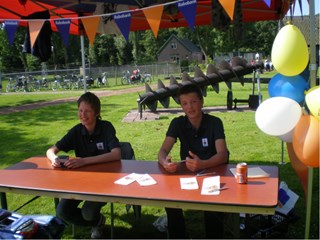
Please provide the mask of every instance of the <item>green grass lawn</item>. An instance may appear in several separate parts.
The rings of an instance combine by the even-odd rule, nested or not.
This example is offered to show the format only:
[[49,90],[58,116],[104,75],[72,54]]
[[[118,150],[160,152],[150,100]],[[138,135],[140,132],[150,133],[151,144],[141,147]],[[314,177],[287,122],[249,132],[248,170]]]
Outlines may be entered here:
[[[266,135],[255,124],[255,111],[241,112],[231,111],[233,112],[215,112],[214,115],[220,117],[224,123],[225,131],[228,147],[231,153],[231,163],[245,161],[249,164],[265,164],[278,166],[280,173],[280,181],[285,181],[292,190],[299,195],[295,210],[301,219],[290,225],[286,237],[291,238],[304,238],[305,230],[306,210],[304,193],[298,178],[292,168],[285,147],[283,153],[280,139]],[[77,107],[75,103],[66,103],[22,112],[0,115],[0,127],[1,131],[0,148],[0,167],[3,168],[29,157],[37,155],[45,155],[45,151],[58,140],[73,126],[78,123],[77,114]],[[102,97],[102,118],[111,121],[117,130],[117,135],[120,141],[130,141],[135,151],[136,159],[157,161],[157,152],[164,138],[168,125],[175,115],[162,116],[159,120],[129,123],[121,121],[129,111],[137,108],[138,93],[130,93],[117,96]],[[150,206],[142,206],[142,218],[136,221],[132,211],[127,213],[123,204],[115,204],[115,238],[166,238],[165,234],[156,230],[152,224],[158,217],[164,215],[164,209]],[[0,107],[15,106],[32,102],[49,100],[74,96],[80,96],[82,91],[51,94],[44,93],[12,94],[0,94]],[[310,238],[319,240],[319,169],[314,169],[313,182],[313,190]],[[18,211],[23,214],[55,214],[54,205],[52,198],[42,197]],[[189,232],[192,238],[203,236],[203,227],[201,215],[195,211],[186,211],[187,221]],[[227,86],[221,82],[219,93],[214,92],[210,86],[205,101],[205,106],[226,106]],[[253,88],[250,84],[242,85],[233,83],[233,98],[247,99]],[[28,200],[31,196],[16,194],[8,194],[9,210],[13,210]],[[76,227],[76,238],[90,238],[90,229]],[[264,100],[268,98],[267,85],[263,84],[261,89]],[[63,238],[73,238],[71,228],[67,228]],[[172,157],[179,159],[178,145],[172,150]],[[110,215],[109,204],[102,209],[106,215]],[[170,98],[170,108],[179,106]],[[285,164],[279,164],[282,160]]]

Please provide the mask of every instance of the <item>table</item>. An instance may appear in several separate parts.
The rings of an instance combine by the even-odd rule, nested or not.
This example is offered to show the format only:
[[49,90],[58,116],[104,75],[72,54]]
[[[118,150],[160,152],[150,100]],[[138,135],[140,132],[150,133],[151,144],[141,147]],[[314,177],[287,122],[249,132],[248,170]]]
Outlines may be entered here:
[[[278,188],[279,182],[277,166],[259,166],[271,176],[264,178],[249,179],[247,184],[238,184],[230,169],[236,165],[228,164],[219,166],[207,171],[213,171],[220,176],[221,187],[227,187],[227,190],[220,191],[220,195],[200,195],[203,178],[208,176],[198,177],[197,178],[200,189],[196,190],[181,190],[180,185],[180,177],[191,177],[196,175],[187,170],[184,163],[181,163],[178,172],[174,174],[166,173],[164,169],[159,165],[157,161],[137,161],[127,160],[86,166],[78,169],[54,169],[49,161],[46,157],[40,156],[29,158],[0,171],[0,192],[18,193],[41,196],[50,196],[56,198],[64,198],[129,204],[136,205],[143,205],[200,210],[216,211],[234,213],[269,214],[274,214],[278,201]],[[148,173],[157,181],[156,185],[142,187],[136,182],[126,186],[116,184],[113,182],[131,173]]]

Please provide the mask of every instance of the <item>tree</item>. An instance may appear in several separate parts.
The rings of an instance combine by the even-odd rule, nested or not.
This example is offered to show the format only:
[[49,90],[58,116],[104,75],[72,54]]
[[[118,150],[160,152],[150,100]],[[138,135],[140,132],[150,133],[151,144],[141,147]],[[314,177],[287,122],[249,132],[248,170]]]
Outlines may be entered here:
[[118,56],[118,50],[115,45],[115,40],[113,35],[102,34],[97,36],[96,35],[95,41],[93,47],[95,55],[91,54],[90,57],[96,56],[93,59],[92,57],[91,62],[97,64],[95,65],[104,66],[117,65],[118,63],[117,54]]
[[0,63],[1,71],[5,72],[9,72],[14,70],[21,69],[22,71],[27,68],[27,65],[25,57],[23,53],[22,52],[22,46],[24,39],[25,34],[26,32],[24,28],[18,28],[15,37],[14,41],[12,45],[9,45],[8,39],[5,30],[2,28],[0,28],[0,53],[1,51]]

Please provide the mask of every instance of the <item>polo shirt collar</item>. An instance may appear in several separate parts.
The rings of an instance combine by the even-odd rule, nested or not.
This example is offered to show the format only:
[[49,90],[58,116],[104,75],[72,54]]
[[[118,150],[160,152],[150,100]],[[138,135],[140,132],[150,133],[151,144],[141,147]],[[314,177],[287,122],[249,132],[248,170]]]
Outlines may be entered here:
[[[99,135],[101,132],[101,120],[99,119],[97,119],[94,131],[92,135]],[[86,129],[82,124],[81,127],[82,125],[81,134],[85,136],[89,135],[87,130]]]
[[[206,115],[203,111],[202,113],[202,117],[201,121],[200,128],[206,128],[207,124],[206,125],[207,120],[206,122],[207,117],[206,119]],[[192,129],[193,127],[189,120],[187,116],[185,116],[186,126],[185,124],[186,128]]]

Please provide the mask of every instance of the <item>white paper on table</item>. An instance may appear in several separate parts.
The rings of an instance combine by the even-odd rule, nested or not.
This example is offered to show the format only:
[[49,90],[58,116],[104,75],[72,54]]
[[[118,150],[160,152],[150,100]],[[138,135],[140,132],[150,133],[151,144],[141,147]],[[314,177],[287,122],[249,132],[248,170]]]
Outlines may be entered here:
[[143,174],[142,177],[136,180],[140,185],[141,186],[147,186],[157,184],[157,182],[148,174]]
[[220,190],[215,190],[220,188],[220,176],[214,176],[212,177],[208,177],[203,179],[202,189],[201,191],[201,195],[218,195],[220,194]]
[[124,185],[128,185],[140,178],[141,178],[143,174],[132,173],[128,175],[119,179],[114,182],[116,184]]
[[180,178],[180,183],[181,189],[190,190],[199,189],[198,183],[196,177],[193,177],[189,178]]

